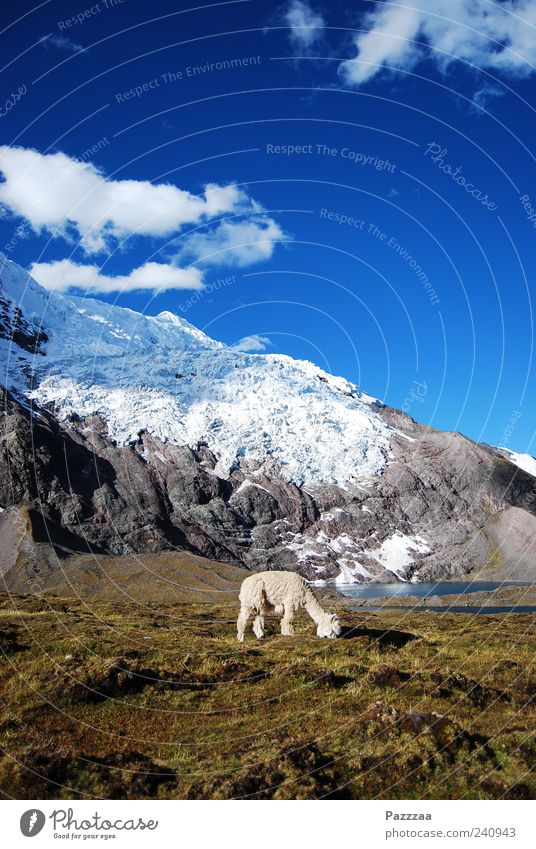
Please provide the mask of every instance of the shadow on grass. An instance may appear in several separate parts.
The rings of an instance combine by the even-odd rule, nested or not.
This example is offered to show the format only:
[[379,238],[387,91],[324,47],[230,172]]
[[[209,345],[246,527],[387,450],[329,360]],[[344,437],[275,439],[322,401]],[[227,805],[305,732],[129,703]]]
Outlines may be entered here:
[[352,627],[343,626],[340,639],[353,639],[362,637],[366,637],[378,643],[381,647],[402,648],[408,643],[416,639],[419,639],[419,635],[394,629],[385,630],[366,627],[361,625]]

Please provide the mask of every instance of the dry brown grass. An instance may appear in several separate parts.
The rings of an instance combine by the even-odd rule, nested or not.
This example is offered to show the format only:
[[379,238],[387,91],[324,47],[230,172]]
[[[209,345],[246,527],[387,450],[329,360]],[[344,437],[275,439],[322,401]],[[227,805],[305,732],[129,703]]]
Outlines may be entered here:
[[536,672],[534,666],[536,615],[470,616],[401,611],[353,612],[341,608],[345,638],[328,642],[315,638],[313,622],[299,617],[296,638],[280,638],[273,619],[263,642],[249,634],[244,645],[235,640],[236,603],[221,596],[220,604],[122,603],[4,595],[0,604],[1,694],[0,740],[4,755],[0,761],[0,787],[6,797],[25,798],[448,798],[535,798],[535,760]]

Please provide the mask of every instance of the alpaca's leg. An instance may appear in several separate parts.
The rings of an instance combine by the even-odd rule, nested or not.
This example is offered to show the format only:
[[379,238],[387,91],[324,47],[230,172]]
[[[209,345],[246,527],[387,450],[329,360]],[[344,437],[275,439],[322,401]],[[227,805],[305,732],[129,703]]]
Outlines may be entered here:
[[293,617],[294,613],[294,608],[290,605],[284,605],[284,614],[281,623],[281,634],[285,636],[294,636],[294,630],[292,624]]
[[264,611],[261,611],[254,619],[253,627],[253,631],[256,637],[260,639],[264,637]]
[[266,608],[265,604],[261,604],[255,617],[253,625],[253,631],[256,637],[260,639],[264,637],[264,619],[266,612]]
[[242,642],[244,640],[244,636],[247,623],[252,613],[251,609],[245,606],[241,606],[237,622],[237,639]]

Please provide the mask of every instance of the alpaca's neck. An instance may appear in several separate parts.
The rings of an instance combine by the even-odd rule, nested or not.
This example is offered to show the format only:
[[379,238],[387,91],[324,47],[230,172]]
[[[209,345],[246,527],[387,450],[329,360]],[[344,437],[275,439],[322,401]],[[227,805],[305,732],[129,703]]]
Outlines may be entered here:
[[321,606],[314,594],[308,589],[306,591],[306,598],[304,606],[307,611],[316,624],[320,624],[327,615]]

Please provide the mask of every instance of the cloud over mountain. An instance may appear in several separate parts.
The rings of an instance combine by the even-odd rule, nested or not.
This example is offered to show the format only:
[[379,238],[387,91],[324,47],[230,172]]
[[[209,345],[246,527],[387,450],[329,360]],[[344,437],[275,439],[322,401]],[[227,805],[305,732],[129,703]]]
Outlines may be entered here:
[[124,275],[103,275],[97,265],[82,265],[67,259],[59,261],[40,263],[34,263],[31,267],[30,273],[43,287],[50,291],[64,292],[70,289],[79,289],[89,293],[125,292],[139,290],[151,290],[157,292],[173,289],[203,289],[203,277],[201,272],[194,267],[182,268],[169,264],[148,262]]
[[280,227],[272,218],[263,217],[259,219],[240,221],[223,221],[207,232],[198,232],[186,237],[179,251],[179,258],[187,257],[206,265],[222,265],[242,267],[270,258],[278,241],[288,238]]
[[154,184],[147,180],[117,180],[106,177],[94,164],[74,159],[61,152],[44,155],[35,150],[4,145],[0,147],[0,171],[4,179],[0,184],[0,204],[14,214],[25,218],[36,232],[46,230],[57,236],[79,239],[86,253],[97,253],[109,248],[113,241],[132,235],[163,237],[176,233],[183,225],[200,223],[224,214],[258,207],[242,190],[233,185],[206,184],[202,194],[195,195],[170,183]]
[[231,350],[241,352],[250,352],[257,353],[264,352],[272,343],[269,337],[256,334],[244,337],[231,347]]

